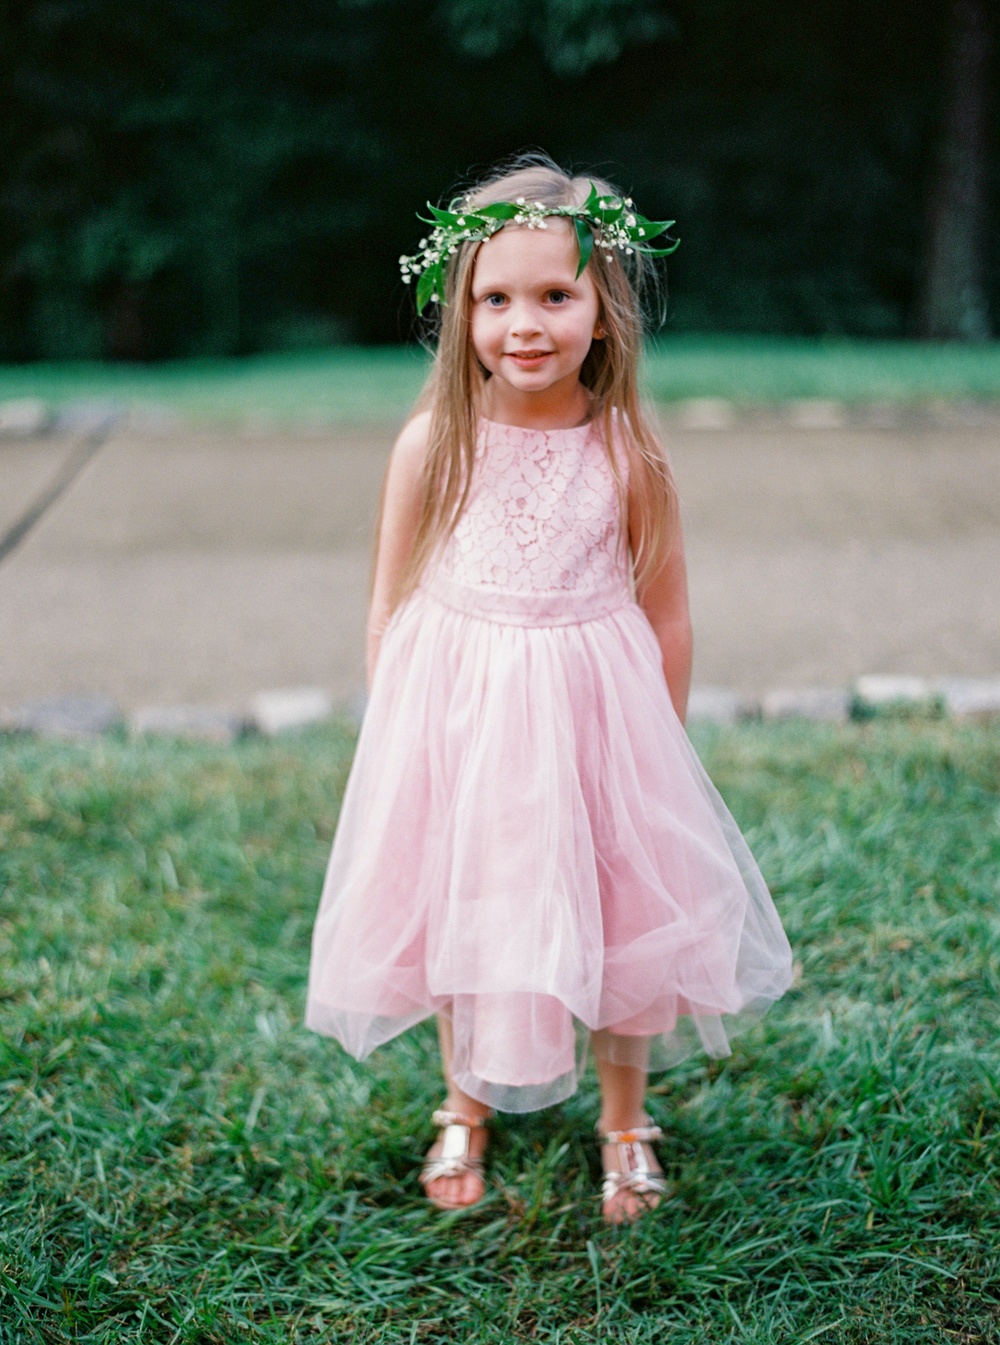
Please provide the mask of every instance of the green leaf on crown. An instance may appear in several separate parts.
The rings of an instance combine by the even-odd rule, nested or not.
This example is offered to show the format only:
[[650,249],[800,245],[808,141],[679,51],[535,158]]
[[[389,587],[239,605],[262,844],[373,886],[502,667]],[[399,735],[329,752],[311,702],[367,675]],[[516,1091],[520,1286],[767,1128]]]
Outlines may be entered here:
[[462,216],[453,212],[437,208],[428,202],[428,208],[433,216],[433,220],[423,221],[430,223],[435,222],[455,227]]
[[577,278],[582,274],[588,263],[592,254],[594,246],[594,236],[590,225],[583,219],[579,217],[574,217],[573,222],[579,246],[580,258],[576,274]]
[[677,239],[668,248],[656,248],[644,246],[638,246],[636,251],[640,251],[646,255],[653,257],[670,256],[677,248],[681,240]]
[[440,265],[433,265],[423,272],[418,282],[416,293],[416,303],[417,311],[419,314],[435,294],[442,295],[443,289]]
[[636,216],[637,222],[637,227],[645,228],[646,236],[651,237],[656,237],[675,225],[676,221],[672,220],[663,222],[649,220],[642,216]]
[[514,203],[500,202],[476,208],[475,215],[491,219],[510,220],[520,212],[521,207]]

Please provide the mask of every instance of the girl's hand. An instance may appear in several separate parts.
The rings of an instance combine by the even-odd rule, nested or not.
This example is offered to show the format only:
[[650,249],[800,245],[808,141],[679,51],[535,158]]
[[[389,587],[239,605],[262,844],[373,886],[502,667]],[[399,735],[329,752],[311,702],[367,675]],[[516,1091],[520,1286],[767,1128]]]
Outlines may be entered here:
[[[637,592],[637,600],[648,618],[660,647],[663,671],[674,708],[682,724],[685,720],[690,687],[692,656],[692,633],[689,609],[686,568],[682,531],[679,518],[676,529],[658,568]],[[630,532],[634,545],[635,533],[634,504],[630,498]]]
[[385,476],[379,510],[374,571],[367,629],[367,677],[370,690],[383,632],[394,610],[401,581],[411,554],[421,511],[423,491],[423,470],[429,434],[430,412],[424,412],[414,417],[405,424],[394,445]]

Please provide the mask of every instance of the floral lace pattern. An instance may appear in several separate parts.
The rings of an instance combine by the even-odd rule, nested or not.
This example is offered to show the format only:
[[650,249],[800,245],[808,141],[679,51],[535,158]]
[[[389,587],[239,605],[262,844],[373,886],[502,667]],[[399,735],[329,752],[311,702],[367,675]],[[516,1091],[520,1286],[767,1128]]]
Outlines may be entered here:
[[475,478],[468,503],[443,551],[438,572],[464,584],[515,593],[589,592],[628,585],[627,559],[619,547],[620,520],[617,488],[598,429],[593,423],[572,429],[541,431],[483,421],[477,448]]

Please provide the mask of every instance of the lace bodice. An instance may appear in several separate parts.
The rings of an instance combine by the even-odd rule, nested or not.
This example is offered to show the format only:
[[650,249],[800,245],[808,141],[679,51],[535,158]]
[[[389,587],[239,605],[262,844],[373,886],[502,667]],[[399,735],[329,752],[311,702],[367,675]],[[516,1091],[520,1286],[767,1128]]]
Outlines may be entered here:
[[569,429],[542,431],[482,421],[472,491],[464,511],[442,552],[437,572],[449,582],[512,594],[588,594],[628,589],[628,558],[619,544],[620,514],[616,483],[596,423]]

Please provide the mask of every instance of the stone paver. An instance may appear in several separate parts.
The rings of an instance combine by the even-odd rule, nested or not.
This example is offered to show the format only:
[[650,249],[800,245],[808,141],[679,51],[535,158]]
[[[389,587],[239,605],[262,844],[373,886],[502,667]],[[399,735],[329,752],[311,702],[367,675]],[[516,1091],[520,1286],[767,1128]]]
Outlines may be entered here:
[[727,399],[707,397],[686,399],[679,404],[674,412],[677,423],[683,430],[731,430],[737,422],[737,411],[733,404]]
[[790,402],[787,412],[789,423],[801,429],[837,430],[842,428],[847,422],[847,410],[843,403],[826,399],[806,399]]
[[851,696],[849,691],[843,688],[815,687],[811,688],[774,688],[762,696],[761,711],[763,718],[771,720],[806,719],[818,722],[847,722],[851,708]]
[[731,689],[708,685],[696,685],[691,688],[687,709],[687,721],[692,722],[705,722],[723,725],[729,725],[756,715],[759,707],[753,699]]
[[0,436],[17,438],[34,436],[43,432],[48,428],[51,418],[48,407],[42,400],[30,397],[7,400],[0,403]]
[[941,698],[947,713],[955,718],[981,720],[1000,718],[1000,679],[942,678],[934,682],[934,690]]
[[51,697],[22,704],[6,720],[6,728],[16,731],[69,740],[82,740],[100,736],[118,726],[122,720],[121,712],[113,699],[100,695],[68,695]]
[[929,707],[935,703],[936,696],[928,679],[910,675],[884,675],[872,674],[859,677],[854,684],[854,696],[856,704],[863,709],[873,711],[895,707],[906,708]]
[[142,706],[130,713],[127,723],[132,734],[221,743],[232,742],[247,729],[247,720],[241,713],[207,706],[179,704],[163,706]]
[[297,729],[325,720],[333,714],[334,707],[329,697],[322,689],[309,687],[274,690],[263,692],[254,697],[250,709],[251,722],[258,731],[270,736]]

